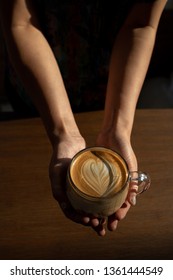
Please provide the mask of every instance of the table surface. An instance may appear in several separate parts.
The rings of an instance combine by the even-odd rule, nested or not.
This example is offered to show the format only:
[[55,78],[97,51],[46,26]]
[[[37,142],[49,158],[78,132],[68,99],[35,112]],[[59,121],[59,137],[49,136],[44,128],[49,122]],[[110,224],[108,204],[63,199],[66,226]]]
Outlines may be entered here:
[[[48,166],[51,153],[51,148],[40,118],[0,122],[0,259],[82,259],[162,259],[173,259],[173,132],[173,110],[169,109],[162,110],[137,110],[135,120],[132,137],[133,145],[137,155],[140,168],[150,174],[152,181],[151,188],[144,194],[138,198],[136,206],[131,208],[125,219],[120,222],[116,232],[107,232],[106,237],[98,237],[92,229],[75,223],[65,218],[58,205],[52,196],[48,175]],[[93,145],[103,117],[103,111],[75,114],[76,120],[89,146]]]

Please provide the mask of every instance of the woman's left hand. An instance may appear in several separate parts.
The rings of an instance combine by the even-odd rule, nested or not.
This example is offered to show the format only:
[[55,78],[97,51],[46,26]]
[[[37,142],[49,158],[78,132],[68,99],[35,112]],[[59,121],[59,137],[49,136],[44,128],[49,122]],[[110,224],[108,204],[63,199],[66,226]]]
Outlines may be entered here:
[[[133,150],[130,142],[127,138],[122,135],[121,137],[113,134],[106,134],[100,133],[97,139],[97,140],[96,144],[99,146],[103,146],[111,149],[118,152],[125,160],[127,163],[130,172],[131,171],[137,171],[138,167],[137,166],[137,160],[135,154]],[[115,212],[115,213],[108,217],[107,222],[107,228],[111,231],[117,230],[116,229],[119,222],[120,221],[125,218],[131,206],[136,204],[136,188],[135,188],[130,187],[129,192],[125,201],[119,210]]]

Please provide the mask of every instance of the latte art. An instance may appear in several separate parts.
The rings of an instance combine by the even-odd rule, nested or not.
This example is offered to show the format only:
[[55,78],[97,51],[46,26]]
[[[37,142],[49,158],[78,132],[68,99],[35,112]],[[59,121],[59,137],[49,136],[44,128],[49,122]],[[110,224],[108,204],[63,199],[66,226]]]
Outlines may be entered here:
[[111,164],[106,161],[102,161],[104,160],[98,158],[94,159],[89,159],[85,161],[81,167],[81,182],[82,184],[87,186],[87,188],[84,192],[94,196],[107,196],[111,193],[115,186],[115,184],[117,180],[118,175],[116,170],[115,165]]
[[90,196],[95,197],[108,197],[119,191],[123,186],[126,181],[127,177],[127,170],[125,165],[122,161],[120,157],[116,156],[112,153],[106,153],[101,150],[95,150],[93,151],[85,151],[74,160],[71,171],[71,177],[72,181],[77,188],[83,193]]

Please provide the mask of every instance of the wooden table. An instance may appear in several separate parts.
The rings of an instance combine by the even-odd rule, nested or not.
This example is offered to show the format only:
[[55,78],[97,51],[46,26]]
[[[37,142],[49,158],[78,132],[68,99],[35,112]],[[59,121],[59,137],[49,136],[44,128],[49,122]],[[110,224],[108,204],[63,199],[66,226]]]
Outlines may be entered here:
[[[173,259],[173,110],[137,110],[132,138],[140,168],[151,174],[152,184],[150,190],[138,198],[137,205],[130,210],[127,216],[119,225],[116,232],[108,232],[105,237],[99,237],[89,228],[76,224],[64,217],[57,203],[52,197],[48,176],[48,167],[51,151],[49,143],[40,119],[29,119],[0,122],[0,259],[101,259]],[[76,120],[89,145],[93,145],[103,117],[103,112],[95,112],[76,114]]]

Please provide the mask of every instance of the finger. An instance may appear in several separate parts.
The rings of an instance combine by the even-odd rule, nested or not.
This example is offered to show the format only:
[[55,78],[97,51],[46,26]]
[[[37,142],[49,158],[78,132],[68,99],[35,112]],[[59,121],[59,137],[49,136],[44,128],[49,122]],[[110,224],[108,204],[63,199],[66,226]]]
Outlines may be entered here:
[[130,193],[128,197],[128,200],[131,205],[134,206],[136,205],[136,194],[134,193]]
[[126,201],[117,212],[113,214],[108,217],[108,224],[107,226],[110,231],[115,231],[117,228],[119,220],[120,221],[125,218],[126,215],[129,210],[131,205],[130,204],[128,201]]
[[92,227],[96,227],[99,226],[100,222],[98,218],[92,217],[91,216],[90,221]]
[[138,185],[135,183],[134,185],[133,183],[129,191],[127,198],[128,202],[133,206],[137,205],[136,204],[136,200],[138,189]]
[[116,216],[117,220],[119,221],[125,218],[125,217],[131,206],[131,204],[127,201],[126,200],[118,211],[117,209]]
[[92,227],[95,232],[100,236],[105,236],[106,232],[104,224],[99,224],[98,226]]
[[100,236],[104,236],[106,233],[105,226],[106,222],[106,218],[97,218],[92,216],[91,215],[89,224],[96,233]]
[[90,223],[90,217],[88,216],[83,216],[82,218],[82,222],[87,225],[88,224]]
[[118,220],[115,212],[113,215],[112,213],[112,215],[108,217],[108,221],[107,226],[108,230],[113,231],[115,231],[117,228],[118,224]]
[[96,217],[92,215],[90,215],[90,223],[92,227],[96,227],[102,224],[102,225],[106,223],[106,218],[102,217]]
[[105,228],[104,227],[100,227],[100,225],[97,230],[97,234],[100,236],[105,236],[106,232]]

